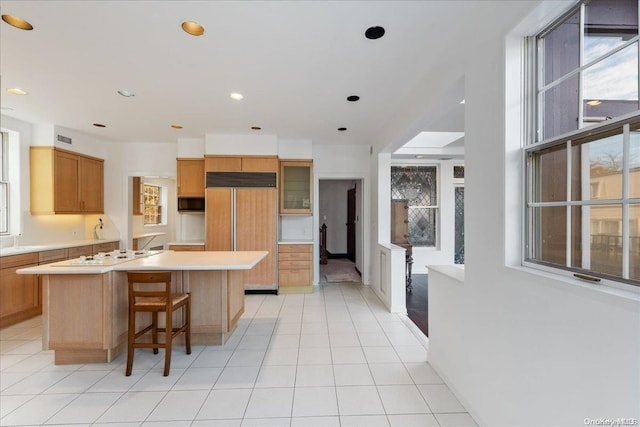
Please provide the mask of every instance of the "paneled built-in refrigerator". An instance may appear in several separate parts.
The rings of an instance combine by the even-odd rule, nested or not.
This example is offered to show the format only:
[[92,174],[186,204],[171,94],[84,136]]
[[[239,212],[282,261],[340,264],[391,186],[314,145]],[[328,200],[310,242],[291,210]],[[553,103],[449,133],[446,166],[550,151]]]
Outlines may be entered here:
[[251,270],[245,272],[245,290],[271,292],[277,292],[276,268],[277,232],[277,205],[276,172],[206,172],[206,251],[244,251],[265,250],[270,254]]

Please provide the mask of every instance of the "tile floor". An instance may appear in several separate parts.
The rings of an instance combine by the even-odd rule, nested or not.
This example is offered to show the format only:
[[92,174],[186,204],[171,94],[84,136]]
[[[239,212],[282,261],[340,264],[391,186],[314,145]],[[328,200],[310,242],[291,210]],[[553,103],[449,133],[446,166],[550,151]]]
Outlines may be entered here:
[[417,328],[404,316],[389,313],[369,288],[353,283],[330,283],[309,295],[247,295],[245,312],[232,338],[223,346],[194,346],[191,356],[184,354],[183,347],[174,347],[170,377],[162,377],[163,354],[155,355],[149,350],[137,350],[132,377],[124,376],[124,354],[109,365],[53,365],[53,352],[41,350],[41,318],[36,318],[0,331],[0,426],[156,426],[171,427],[194,426],[260,426],[320,427],[329,426],[360,426],[425,427],[476,426],[474,421],[427,362],[426,340]]

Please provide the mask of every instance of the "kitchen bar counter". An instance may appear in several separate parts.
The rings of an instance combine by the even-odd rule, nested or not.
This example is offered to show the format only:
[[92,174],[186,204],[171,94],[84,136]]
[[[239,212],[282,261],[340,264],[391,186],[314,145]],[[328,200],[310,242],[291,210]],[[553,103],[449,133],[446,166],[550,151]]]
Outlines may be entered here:
[[[192,299],[192,344],[223,344],[231,336],[244,309],[244,271],[251,269],[267,255],[267,251],[205,252],[180,252],[166,251],[108,265],[86,265],[61,262],[18,270],[18,274],[39,274],[43,279],[44,290],[43,307],[43,348],[54,350],[56,364],[110,362],[126,349],[128,305],[127,271],[154,270],[171,270],[174,292],[190,292]],[[176,326],[183,320],[177,318]],[[141,325],[146,322],[136,322]]]

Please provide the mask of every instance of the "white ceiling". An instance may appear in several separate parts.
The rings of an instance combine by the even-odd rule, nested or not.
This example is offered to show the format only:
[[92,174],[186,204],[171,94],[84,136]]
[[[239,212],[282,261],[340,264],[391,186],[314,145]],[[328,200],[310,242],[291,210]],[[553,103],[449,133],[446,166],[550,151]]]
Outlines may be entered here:
[[[209,133],[251,133],[250,126],[262,126],[261,132],[284,138],[307,138],[319,143],[368,144],[438,61],[446,57],[448,47],[463,43],[483,11],[483,2],[435,1],[20,1],[2,1],[2,13],[20,16],[34,25],[34,31],[22,31],[0,22],[0,61],[2,114],[30,122],[53,124],[120,141],[174,142],[179,138],[200,138]],[[433,130],[463,131],[463,105],[459,111],[433,122]],[[200,38],[185,34],[179,25],[187,19],[201,23],[207,31]],[[385,27],[387,35],[375,41],[364,38],[366,28],[377,25]],[[11,95],[5,90],[16,86],[29,92],[28,96]],[[126,99],[115,93],[121,88],[135,92],[136,97]],[[245,99],[238,102],[229,98],[229,92],[241,92]],[[359,95],[361,100],[354,103],[346,101],[348,95]],[[170,128],[173,123],[184,125],[182,131]],[[107,128],[94,128],[93,123],[104,123]],[[348,127],[347,132],[337,132],[338,127]]]

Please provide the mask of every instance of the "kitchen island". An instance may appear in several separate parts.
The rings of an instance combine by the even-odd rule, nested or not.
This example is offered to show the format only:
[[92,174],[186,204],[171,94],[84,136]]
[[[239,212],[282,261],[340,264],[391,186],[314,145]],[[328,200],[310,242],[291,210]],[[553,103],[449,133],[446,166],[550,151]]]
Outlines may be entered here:
[[[127,271],[171,270],[174,292],[190,292],[192,299],[191,318],[192,344],[223,344],[231,336],[244,309],[244,271],[251,269],[268,255],[267,251],[199,252],[151,252],[120,258],[116,257],[92,261],[82,260],[70,260],[18,270],[17,274],[37,274],[43,277],[43,349],[55,350],[55,364],[86,363],[108,363],[126,349],[127,333],[128,300]],[[178,315],[176,325],[183,321]],[[143,316],[149,313],[138,313]]]

